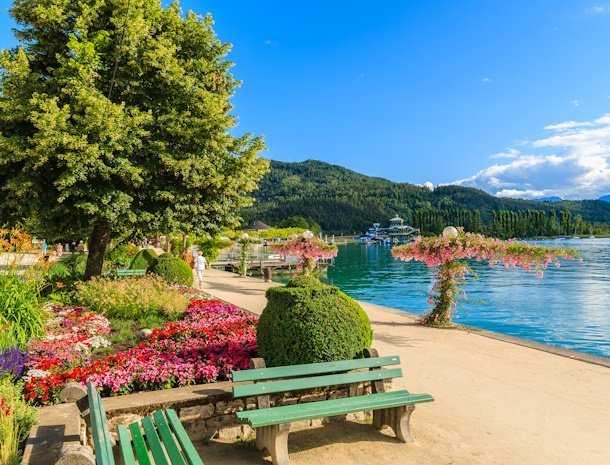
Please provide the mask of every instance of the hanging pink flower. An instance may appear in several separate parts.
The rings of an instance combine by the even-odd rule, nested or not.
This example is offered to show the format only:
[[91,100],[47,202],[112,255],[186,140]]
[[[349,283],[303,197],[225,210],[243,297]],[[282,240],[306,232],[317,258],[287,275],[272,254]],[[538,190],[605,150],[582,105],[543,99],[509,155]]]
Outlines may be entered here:
[[559,259],[573,260],[578,257],[578,253],[572,249],[548,247],[534,245],[512,239],[507,241],[472,233],[464,233],[463,228],[459,228],[456,236],[439,236],[427,238],[418,237],[412,243],[392,248],[392,257],[405,261],[413,260],[426,263],[428,267],[436,268],[436,281],[427,300],[433,308],[430,313],[423,317],[423,323],[440,326],[450,326],[453,309],[457,304],[456,297],[460,294],[466,299],[466,293],[459,289],[472,269],[463,260],[488,261],[490,268],[499,263],[505,268],[513,268],[520,267],[528,272],[535,271],[537,277],[542,278],[549,264],[554,263],[556,267],[560,266]]
[[283,243],[271,245],[271,248],[285,256],[296,256],[300,257],[299,268],[306,274],[312,272],[320,259],[330,259],[336,257],[339,249],[334,245],[330,245],[323,241],[315,238],[311,230],[306,232]]

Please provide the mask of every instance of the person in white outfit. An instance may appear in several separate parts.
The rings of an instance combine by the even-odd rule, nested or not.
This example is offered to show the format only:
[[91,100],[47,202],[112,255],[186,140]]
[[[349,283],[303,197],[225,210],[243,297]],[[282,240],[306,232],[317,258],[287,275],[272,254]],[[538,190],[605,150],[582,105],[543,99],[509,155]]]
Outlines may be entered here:
[[204,271],[207,263],[205,258],[203,255],[202,251],[198,251],[198,255],[195,259],[195,263],[194,263],[198,278],[200,288],[202,285],[202,283]]

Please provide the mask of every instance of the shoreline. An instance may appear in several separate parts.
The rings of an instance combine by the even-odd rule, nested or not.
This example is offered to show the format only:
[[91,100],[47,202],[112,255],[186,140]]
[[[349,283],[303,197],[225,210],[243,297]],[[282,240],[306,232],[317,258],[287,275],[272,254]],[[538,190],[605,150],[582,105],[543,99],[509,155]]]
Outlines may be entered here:
[[[385,442],[372,430],[365,439],[350,444],[351,438],[342,433],[328,446],[319,445],[324,432],[310,433],[317,439],[303,449],[295,436],[291,443],[297,450],[292,455],[295,464],[333,463],[352,464],[360,463],[362,456],[372,457],[371,463],[387,463],[386,458],[398,464],[523,465],[573,465],[598,465],[610,458],[610,445],[607,440],[610,435],[610,371],[606,366],[492,337],[482,337],[481,331],[430,328],[417,324],[414,316],[401,311],[362,302],[374,331],[374,347],[383,355],[400,355],[404,377],[394,382],[394,389],[405,389],[415,393],[428,393],[434,396],[435,402],[416,407],[412,420],[414,443],[394,448],[394,442]],[[277,284],[216,270],[206,270],[202,291],[259,315],[266,305],[265,290]],[[383,460],[379,452],[388,453]]]

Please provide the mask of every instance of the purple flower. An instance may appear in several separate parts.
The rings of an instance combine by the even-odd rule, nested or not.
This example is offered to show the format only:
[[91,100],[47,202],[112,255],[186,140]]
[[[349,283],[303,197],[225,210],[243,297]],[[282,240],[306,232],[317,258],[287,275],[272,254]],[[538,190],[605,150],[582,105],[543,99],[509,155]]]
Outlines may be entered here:
[[7,375],[11,375],[17,378],[23,373],[27,359],[27,355],[18,349],[13,347],[14,348],[9,348],[0,353],[0,377]]

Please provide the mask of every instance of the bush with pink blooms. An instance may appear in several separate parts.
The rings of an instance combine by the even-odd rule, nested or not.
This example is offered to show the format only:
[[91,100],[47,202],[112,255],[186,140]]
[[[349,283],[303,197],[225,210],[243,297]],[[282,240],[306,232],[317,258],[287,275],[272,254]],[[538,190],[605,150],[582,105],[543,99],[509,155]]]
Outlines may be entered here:
[[319,259],[330,259],[337,256],[338,250],[337,245],[331,245],[314,237],[312,232],[308,238],[307,232],[279,244],[275,244],[271,245],[272,250],[276,251],[285,256],[296,256],[301,258],[298,267],[304,275],[313,273]]
[[560,266],[560,259],[574,260],[579,255],[572,249],[540,246],[514,240],[505,241],[500,239],[487,237],[480,234],[466,233],[460,228],[456,237],[446,237],[442,236],[425,238],[419,237],[412,243],[392,248],[392,257],[405,261],[413,260],[423,262],[428,266],[436,269],[436,281],[429,295],[428,302],[433,308],[430,312],[423,316],[422,323],[435,326],[450,326],[457,302],[456,297],[461,294],[465,299],[465,293],[460,289],[472,270],[464,260],[488,261],[490,267],[500,263],[506,268],[519,267],[529,272],[534,270],[540,279],[549,265]]
[[101,358],[95,356],[96,349],[108,345],[106,338],[110,330],[108,321],[102,316],[79,307],[65,309],[54,307],[54,328],[45,339],[32,344],[29,348],[25,390],[26,397],[39,404],[57,403],[60,389],[67,381],[93,382],[109,395],[167,388],[230,379],[232,369],[248,368],[251,357],[257,354],[255,327],[258,321],[257,317],[228,304],[215,300],[192,299],[184,318],[175,322],[169,322],[154,330],[151,337],[135,346]]

